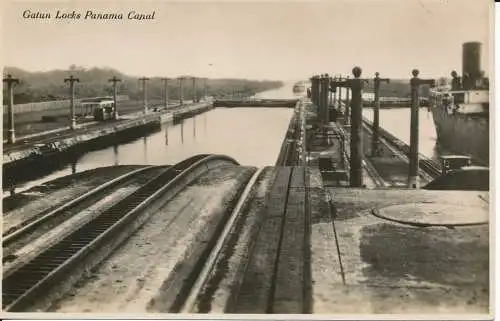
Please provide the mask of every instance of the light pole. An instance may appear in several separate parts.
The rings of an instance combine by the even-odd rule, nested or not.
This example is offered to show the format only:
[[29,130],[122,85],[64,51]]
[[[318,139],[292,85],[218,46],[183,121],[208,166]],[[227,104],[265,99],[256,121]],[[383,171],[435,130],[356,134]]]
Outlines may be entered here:
[[178,78],[179,82],[179,99],[181,107],[183,104],[183,95],[184,95],[183,91],[183,87],[184,83],[183,82],[185,78],[184,77],[180,77]]
[[116,121],[118,119],[117,104],[117,83],[121,81],[121,79],[120,79],[115,76],[112,76],[114,77],[108,80],[108,81],[113,83],[113,94],[114,108],[113,117]]
[[74,102],[75,96],[74,84],[75,82],[79,82],[79,78],[76,78],[71,75],[69,76],[71,77],[64,79],[64,83],[69,82],[70,86],[70,96],[71,94],[70,100],[71,128],[73,130],[77,129],[76,128],[75,106]]
[[15,84],[19,84],[19,79],[15,78],[13,78],[9,73],[6,78],[2,79],[4,80],[2,81],[7,83],[7,90],[9,99],[8,102],[8,131],[9,135],[8,136],[8,143],[11,144],[15,143],[15,135],[14,118],[13,99],[14,101],[13,88]]

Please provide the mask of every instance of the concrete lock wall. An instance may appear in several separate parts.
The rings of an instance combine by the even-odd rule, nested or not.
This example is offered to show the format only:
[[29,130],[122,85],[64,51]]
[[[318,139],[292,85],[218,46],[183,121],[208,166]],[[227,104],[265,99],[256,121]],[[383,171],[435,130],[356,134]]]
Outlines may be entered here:
[[[14,114],[19,114],[31,112],[36,112],[59,109],[69,108],[70,100],[61,100],[41,102],[20,104],[14,104]],[[117,101],[124,101],[129,100],[129,95],[117,95]],[[89,97],[86,98],[81,98],[75,99],[75,105],[78,106],[82,99],[89,99]],[[8,111],[8,106],[4,104],[3,109],[3,114],[6,115]]]

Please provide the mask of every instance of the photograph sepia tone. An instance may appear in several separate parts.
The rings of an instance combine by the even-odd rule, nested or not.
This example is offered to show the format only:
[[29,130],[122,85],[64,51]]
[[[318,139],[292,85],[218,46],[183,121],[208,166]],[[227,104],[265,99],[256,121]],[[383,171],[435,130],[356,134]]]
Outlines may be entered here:
[[492,315],[490,221],[490,163],[493,138],[490,128],[490,87],[493,83],[493,2],[488,0],[427,0],[211,1],[8,1],[2,2],[3,97],[2,312],[11,317],[24,313],[77,315],[86,319],[92,315],[207,314],[228,315],[298,314],[309,317],[340,316],[397,316],[406,320],[422,314],[434,319],[454,314],[453,320]]

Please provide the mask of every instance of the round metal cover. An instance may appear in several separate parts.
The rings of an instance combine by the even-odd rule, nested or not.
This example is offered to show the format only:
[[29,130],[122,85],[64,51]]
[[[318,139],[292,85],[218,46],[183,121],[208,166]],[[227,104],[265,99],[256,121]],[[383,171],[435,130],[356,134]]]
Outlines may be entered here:
[[405,204],[394,205],[373,210],[372,213],[377,217],[405,224],[428,226],[470,225],[487,224],[489,220],[489,213],[487,207],[471,206],[460,206],[448,204],[426,203],[409,203]]

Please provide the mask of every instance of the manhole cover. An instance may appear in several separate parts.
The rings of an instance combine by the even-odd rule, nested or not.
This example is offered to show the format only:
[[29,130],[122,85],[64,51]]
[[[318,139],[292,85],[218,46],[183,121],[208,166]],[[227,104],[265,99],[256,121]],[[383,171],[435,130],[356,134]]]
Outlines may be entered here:
[[406,204],[395,205],[373,210],[373,214],[381,218],[406,224],[423,225],[468,225],[487,224],[489,220],[489,213],[487,208],[471,206],[460,206],[444,204],[430,203],[410,203]]

